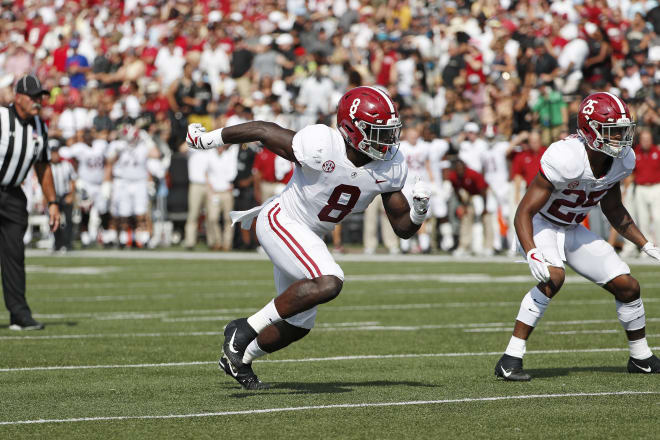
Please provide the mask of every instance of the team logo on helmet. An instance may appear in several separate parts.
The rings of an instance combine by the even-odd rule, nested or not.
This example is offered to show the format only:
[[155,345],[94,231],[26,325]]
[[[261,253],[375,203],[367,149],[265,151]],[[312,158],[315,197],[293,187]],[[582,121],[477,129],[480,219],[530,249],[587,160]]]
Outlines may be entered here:
[[598,151],[613,157],[624,157],[632,147],[635,126],[628,108],[624,101],[617,96],[607,92],[597,92],[586,97],[580,105],[577,116],[578,132],[588,147],[593,150]]
[[393,100],[386,92],[377,87],[370,87],[362,86],[350,90],[342,96],[338,104],[337,115],[337,126],[347,144],[373,159],[380,160],[391,160],[396,154],[398,150],[401,125],[397,108]]
[[331,160],[326,160],[322,165],[322,170],[327,173],[330,173],[334,171],[335,167],[335,163]]

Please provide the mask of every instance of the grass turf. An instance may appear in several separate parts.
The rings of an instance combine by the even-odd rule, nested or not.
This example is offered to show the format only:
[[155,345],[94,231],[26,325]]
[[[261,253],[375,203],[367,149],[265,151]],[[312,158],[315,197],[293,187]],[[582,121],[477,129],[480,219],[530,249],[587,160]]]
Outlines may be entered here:
[[[0,328],[1,422],[56,419],[182,415],[321,406],[430,401],[437,403],[315,409],[163,419],[132,419],[0,425],[0,438],[219,438],[439,438],[455,434],[473,438],[599,438],[608,437],[657,438],[657,420],[660,413],[660,394],[634,394],[518,399],[487,401],[477,399],[501,396],[660,391],[660,377],[626,374],[627,344],[615,316],[613,300],[604,290],[571,276],[529,342],[525,365],[535,378],[528,384],[495,381],[493,367],[508,341],[520,299],[533,283],[525,265],[494,263],[341,263],[348,278],[339,299],[320,307],[316,328],[303,340],[253,365],[256,372],[274,388],[260,393],[246,392],[216,368],[224,324],[234,317],[249,315],[272,297],[272,268],[269,262],[128,259],[28,258],[28,297],[36,316],[48,325],[44,332],[15,333]],[[656,266],[639,266],[632,269],[643,287],[650,345],[660,346],[660,283]],[[184,363],[136,367],[34,370],[39,367],[155,364]],[[457,399],[476,399],[459,402],[437,402]]]

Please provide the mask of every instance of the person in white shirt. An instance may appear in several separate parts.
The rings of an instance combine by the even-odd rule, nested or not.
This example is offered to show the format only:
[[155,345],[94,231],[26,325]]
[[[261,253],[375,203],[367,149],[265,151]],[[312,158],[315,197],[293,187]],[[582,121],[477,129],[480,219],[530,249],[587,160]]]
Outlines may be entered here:
[[[208,180],[210,187],[207,216],[207,243],[211,249],[228,251],[232,249],[233,233],[230,215],[234,205],[233,188],[233,182],[237,174],[237,161],[238,145],[232,145],[225,148],[215,150],[210,154],[207,172]],[[220,230],[219,221],[222,213],[223,224],[222,233]]]
[[[404,139],[401,141],[400,150],[406,161],[408,168],[408,177],[402,192],[410,204],[412,203],[412,195],[414,186],[417,181],[422,181],[430,186],[432,181],[432,175],[429,158],[430,152],[430,146],[420,136],[420,127],[413,127],[405,130],[403,135]],[[426,229],[426,225],[424,223],[417,234],[418,243],[420,251],[426,253],[430,251],[430,236]],[[405,253],[411,251],[411,239],[400,239],[401,250]],[[429,210],[427,218],[431,217],[431,212]]]
[[120,138],[110,143],[106,157],[106,168],[105,181],[112,180],[111,213],[113,217],[115,229],[119,231],[119,245],[123,247],[129,245],[129,231],[131,223],[135,223],[133,243],[142,248],[149,243],[150,237],[147,219],[149,202],[148,191],[149,182],[151,177],[148,171],[148,162],[150,158],[160,159],[160,152],[151,138],[146,132],[127,124],[120,131]]
[[459,137],[459,152],[458,156],[465,164],[469,168],[479,173],[483,173],[483,155],[488,149],[488,145],[484,139],[479,136],[479,125],[474,122],[468,122],[464,127],[464,131]]
[[454,234],[453,229],[448,220],[448,203],[453,193],[453,189],[450,182],[444,179],[444,171],[450,167],[451,163],[444,159],[449,149],[449,144],[446,140],[435,137],[431,130],[427,127],[423,132],[424,140],[428,144],[429,152],[429,164],[431,172],[433,193],[431,200],[431,209],[432,219],[435,223],[432,228],[433,234],[439,229],[440,237],[440,248],[445,251],[452,249],[454,245]]
[[561,35],[569,41],[562,49],[557,59],[558,64],[560,68],[560,73],[555,79],[555,84],[560,91],[564,94],[570,94],[575,93],[580,84],[583,77],[582,70],[583,65],[589,54],[589,49],[588,44],[584,39],[578,38],[578,27],[572,23],[562,28]]
[[[199,217],[203,207],[207,214],[207,221],[209,208],[208,203],[208,185],[207,174],[211,157],[215,152],[190,150],[188,156],[188,177],[189,181],[188,194],[188,213],[185,228],[184,243],[184,247],[189,250],[193,249],[197,242],[198,224]],[[207,231],[210,225],[207,223]]]
[[171,35],[167,37],[167,45],[160,48],[155,60],[155,64],[159,77],[162,79],[163,89],[167,89],[174,81],[183,76],[183,69],[185,62],[183,51],[180,47],[176,46],[174,36]]
[[108,146],[107,140],[101,137],[92,140],[90,132],[85,132],[81,138],[68,149],[77,171],[78,177],[76,184],[82,217],[80,225],[81,233],[81,242],[84,248],[96,241],[98,233],[98,217],[100,217],[100,222],[103,229],[102,237],[104,242],[108,242],[107,232],[109,225],[108,205],[111,191],[111,182],[107,182],[104,187],[104,172],[106,153]]
[[517,145],[519,139],[515,136],[511,142],[501,139],[495,137],[496,133],[493,131],[487,132],[488,144],[488,149],[483,156],[483,163],[484,177],[489,186],[486,203],[486,209],[484,213],[483,222],[491,222],[491,227],[486,229],[493,231],[492,237],[485,237],[487,244],[484,249],[487,254],[491,254],[492,250],[499,251],[503,249],[502,237],[499,233],[499,218],[505,223],[509,217],[509,201],[511,189],[509,174],[509,166],[507,162],[507,157],[512,149],[512,145]]

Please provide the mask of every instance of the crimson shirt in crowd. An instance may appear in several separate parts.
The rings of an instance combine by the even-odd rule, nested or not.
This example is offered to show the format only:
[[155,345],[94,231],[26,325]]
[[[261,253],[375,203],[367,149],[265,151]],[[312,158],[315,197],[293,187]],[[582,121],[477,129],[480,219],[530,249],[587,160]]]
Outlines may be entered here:
[[447,178],[456,190],[463,188],[471,195],[479,195],[488,188],[488,185],[481,174],[467,167],[461,179],[456,172],[457,171],[452,170],[448,173]]
[[252,169],[260,172],[262,180],[272,183],[278,182],[283,183],[287,183],[293,174],[293,167],[290,172],[285,175],[283,179],[279,180],[276,178],[275,167],[275,162],[277,155],[271,151],[265,148],[255,156]]
[[648,185],[660,183],[660,147],[654,145],[647,151],[645,151],[640,147],[635,148],[636,160],[636,166],[634,171],[635,179],[635,183],[639,185]]
[[541,167],[540,160],[547,148],[543,147],[536,152],[526,150],[521,152],[514,157],[512,164],[511,173],[512,177],[519,175],[523,177],[526,182],[527,186],[529,186]]
[[68,55],[68,45],[62,45],[53,51],[53,64],[57,71],[62,73],[66,72],[66,63]]

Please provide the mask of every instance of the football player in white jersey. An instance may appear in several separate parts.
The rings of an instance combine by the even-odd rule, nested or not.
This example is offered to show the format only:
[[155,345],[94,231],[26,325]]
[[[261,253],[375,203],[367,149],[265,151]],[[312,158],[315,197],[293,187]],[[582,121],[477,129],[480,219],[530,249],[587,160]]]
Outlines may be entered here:
[[256,230],[260,243],[274,264],[274,276],[278,296],[254,315],[232,321],[226,327],[220,367],[247,389],[261,389],[267,387],[252,371],[251,363],[256,358],[283,348],[307,335],[314,324],[317,306],[335,298],[342,289],[344,274],[321,239],[350,213],[364,211],[376,196],[381,194],[386,213],[394,230],[399,237],[408,238],[415,234],[424,220],[429,206],[430,190],[422,181],[414,188],[412,209],[401,191],[405,183],[407,172],[405,160],[398,151],[401,123],[392,99],[384,92],[374,87],[358,87],[347,92],[339,101],[337,113],[337,129],[322,125],[310,125],[296,133],[269,122],[255,121],[223,128],[206,133],[198,123],[189,125],[187,140],[190,147],[198,149],[215,148],[225,144],[238,144],[260,141],[264,146],[295,165],[294,174],[283,192],[260,206],[247,211],[232,212],[232,218],[248,228],[256,216]]
[[146,245],[150,238],[147,222],[147,212],[149,203],[148,192],[148,186],[150,177],[148,169],[148,159],[160,159],[160,152],[156,145],[146,132],[130,125],[126,125],[121,130],[120,139],[113,141],[108,148],[105,181],[112,180],[111,215],[112,213],[115,228],[119,229],[119,242],[121,247],[128,243],[128,231],[131,220],[135,219],[135,242],[140,246]]
[[[414,186],[419,179],[431,185],[432,181],[432,175],[429,158],[430,152],[430,145],[421,138],[421,130],[416,127],[412,127],[403,131],[403,139],[400,145],[400,150],[403,154],[408,168],[408,177],[405,185],[402,191],[411,204],[413,190]],[[430,237],[424,224],[417,235],[420,251],[426,253],[430,251]],[[411,239],[400,239],[401,252],[408,253],[411,249]]]
[[98,231],[96,226],[90,218],[93,211],[100,216],[103,229],[107,231],[109,221],[108,204],[110,198],[106,196],[111,192],[107,189],[102,191],[102,186],[104,179],[104,171],[106,150],[108,146],[107,140],[103,138],[92,139],[90,132],[85,131],[81,139],[69,148],[71,156],[75,159],[75,164],[78,176],[76,186],[81,198],[80,204],[82,219],[80,224],[81,232],[81,241],[84,248],[96,241]]
[[631,148],[635,126],[625,103],[613,94],[600,92],[589,95],[582,102],[578,111],[578,133],[552,144],[541,158],[541,170],[530,185],[517,210],[514,222],[520,246],[524,251],[533,276],[539,283],[526,294],[522,301],[509,345],[495,367],[495,376],[512,381],[528,381],[532,377],[523,370],[522,358],[526,349],[526,341],[542,317],[552,298],[560,290],[565,278],[564,261],[581,275],[614,294],[617,316],[627,335],[630,351],[627,369],[629,373],[660,373],[660,361],[650,350],[645,335],[645,314],[638,281],[632,277],[628,266],[607,242],[581,225],[591,208],[599,203],[602,211],[616,231],[655,259],[660,260],[660,250],[641,233],[621,201],[620,181],[632,173],[635,165],[635,155]]

